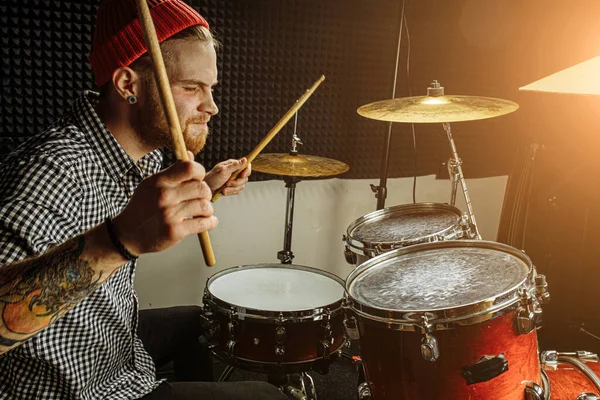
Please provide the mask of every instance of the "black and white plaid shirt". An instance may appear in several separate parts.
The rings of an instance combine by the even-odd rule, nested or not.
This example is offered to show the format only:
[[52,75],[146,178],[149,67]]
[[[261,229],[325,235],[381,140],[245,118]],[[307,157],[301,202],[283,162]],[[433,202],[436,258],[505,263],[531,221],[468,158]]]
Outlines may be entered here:
[[[62,118],[47,131],[34,137],[23,145],[0,166],[0,266],[46,250],[96,226],[107,217],[116,215],[125,207],[138,184],[146,177],[160,170],[164,155],[158,150],[147,155],[136,163],[125,152],[99,119],[93,107],[98,94],[86,92],[74,103],[71,113]],[[153,362],[137,336],[138,301],[134,288],[135,263],[128,263],[92,294],[60,319],[20,346],[0,356],[0,399],[112,399],[138,399],[158,386]]]

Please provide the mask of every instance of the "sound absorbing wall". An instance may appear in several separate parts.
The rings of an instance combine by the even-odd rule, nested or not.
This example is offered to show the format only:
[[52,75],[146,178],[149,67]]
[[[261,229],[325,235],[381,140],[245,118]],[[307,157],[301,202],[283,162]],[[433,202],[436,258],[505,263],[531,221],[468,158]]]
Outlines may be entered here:
[[[387,123],[367,120],[357,115],[355,110],[362,104],[392,97],[397,47],[403,2],[396,0],[191,0],[191,4],[205,16],[224,45],[218,59],[220,83],[214,94],[221,113],[213,119],[211,138],[198,159],[209,167],[221,160],[248,154],[302,94],[323,73],[327,79],[298,113],[298,133],[304,143],[301,152],[342,160],[352,167],[344,178],[370,178],[379,177]],[[28,137],[43,130],[69,107],[70,102],[81,90],[93,88],[93,77],[88,61],[97,1],[1,0],[0,25],[2,57],[2,84],[0,96],[0,154],[5,154]],[[449,94],[474,94],[510,98],[516,89],[471,73],[471,69],[503,69],[502,64],[490,62],[490,57],[510,44],[502,42],[480,49],[474,48],[461,29],[462,3],[429,0],[406,2],[396,96],[423,95],[432,79],[440,79]],[[397,123],[394,127],[389,176],[394,177],[431,174],[447,177],[444,163],[451,153],[440,125],[416,126],[416,161],[411,126]],[[454,131],[468,178],[507,174],[516,135],[505,135],[506,124],[456,124]],[[290,122],[264,152],[288,152],[294,127]],[[254,173],[253,179],[267,179],[273,177]],[[501,120],[510,126],[511,116]],[[482,148],[497,150],[486,153]]]

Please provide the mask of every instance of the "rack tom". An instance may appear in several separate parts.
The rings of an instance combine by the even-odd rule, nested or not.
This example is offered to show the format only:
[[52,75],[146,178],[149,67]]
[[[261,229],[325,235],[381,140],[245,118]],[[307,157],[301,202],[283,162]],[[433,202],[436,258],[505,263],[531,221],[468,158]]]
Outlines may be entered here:
[[394,206],[372,212],[361,217],[350,224],[344,237],[346,261],[351,264],[357,265],[382,253],[416,244],[450,240],[471,239],[475,237],[475,232],[465,215],[462,215],[459,209],[451,205],[439,203],[417,203]]
[[337,357],[346,340],[343,324],[343,280],[327,272],[300,265],[259,264],[230,268],[217,273],[208,279],[204,295],[205,318],[214,354],[232,366],[265,373],[286,373],[301,372],[313,369],[323,373],[327,372],[330,362]]
[[360,389],[364,396],[369,390],[375,400],[449,399],[514,399],[523,398],[527,382],[541,383],[536,326],[540,322],[542,301],[547,299],[545,277],[537,275],[529,258],[522,252],[503,244],[477,240],[463,240],[420,244],[388,252],[362,263],[349,276],[345,284],[349,310],[346,324],[350,338],[358,338],[366,379]]

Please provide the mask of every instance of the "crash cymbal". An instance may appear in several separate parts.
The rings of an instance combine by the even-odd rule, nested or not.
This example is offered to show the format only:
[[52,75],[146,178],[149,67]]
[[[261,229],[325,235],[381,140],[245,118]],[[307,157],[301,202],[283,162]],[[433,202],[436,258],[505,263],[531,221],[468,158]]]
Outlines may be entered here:
[[600,95],[600,55],[548,76],[518,89],[522,91],[533,91],[572,94],[595,95]]
[[480,120],[499,116],[516,111],[520,106],[511,101],[496,98],[454,95],[444,95],[440,96],[422,96],[398,98],[380,101],[364,105],[357,109],[358,114],[367,118],[384,121],[410,123],[441,123]]
[[349,170],[349,166],[343,162],[332,159],[316,156],[300,154],[292,155],[288,153],[271,153],[269,154],[260,154],[252,161],[252,170],[261,172],[278,175],[302,177],[317,177],[338,175]]

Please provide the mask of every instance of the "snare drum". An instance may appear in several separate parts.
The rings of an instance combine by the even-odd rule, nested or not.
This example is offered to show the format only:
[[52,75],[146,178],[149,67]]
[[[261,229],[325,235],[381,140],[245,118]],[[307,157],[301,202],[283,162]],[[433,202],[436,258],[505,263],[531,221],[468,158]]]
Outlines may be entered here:
[[264,373],[289,373],[306,371],[312,368],[323,373],[327,372],[330,361],[337,357],[338,351],[346,341],[343,326],[343,280],[327,272],[299,265],[259,264],[231,268],[221,271],[208,279],[204,295],[205,317],[214,354],[233,366]]
[[462,215],[459,209],[450,205],[438,203],[419,203],[394,206],[366,214],[349,225],[347,233],[343,238],[346,244],[345,255],[348,263],[358,265],[367,260],[385,252],[415,244],[458,239],[475,238],[475,234],[466,216]]
[[524,253],[506,245],[481,240],[464,240],[421,244],[389,252],[369,260],[357,267],[349,276],[345,284],[349,310],[346,324],[350,338],[358,337],[366,380],[359,390],[371,392],[375,400],[466,399],[523,399],[527,382],[541,383],[536,326],[541,316],[541,299],[547,298],[547,293],[538,293],[538,288],[546,288],[543,276],[537,276],[530,260]]

